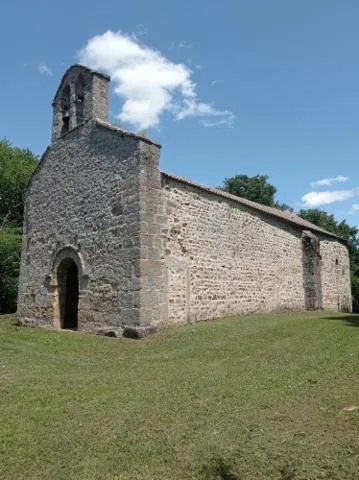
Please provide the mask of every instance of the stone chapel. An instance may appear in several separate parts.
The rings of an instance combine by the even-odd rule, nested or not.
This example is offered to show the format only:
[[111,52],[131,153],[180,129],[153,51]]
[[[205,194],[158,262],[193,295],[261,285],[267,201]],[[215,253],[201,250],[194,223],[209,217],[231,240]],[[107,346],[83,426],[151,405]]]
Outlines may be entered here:
[[295,215],[249,201],[160,171],[159,167],[160,145],[147,138],[108,123],[108,97],[109,77],[79,65],[73,65],[63,76],[53,102],[52,139],[28,185],[25,196],[25,212],[18,300],[18,323],[117,335],[144,336],[158,326],[191,323],[211,318],[256,312],[277,312],[287,310],[322,309],[334,311],[351,311],[351,293],[348,251],[345,241]]

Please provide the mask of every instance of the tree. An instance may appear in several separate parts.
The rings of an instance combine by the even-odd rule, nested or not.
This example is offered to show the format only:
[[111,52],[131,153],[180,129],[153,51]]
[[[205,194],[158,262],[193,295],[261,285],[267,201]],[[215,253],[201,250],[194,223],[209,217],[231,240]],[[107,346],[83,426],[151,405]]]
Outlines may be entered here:
[[322,228],[343,238],[348,241],[349,250],[354,257],[358,254],[359,242],[359,235],[358,237],[359,230],[356,226],[352,227],[344,220],[339,222],[335,219],[334,215],[318,209],[310,209],[306,210],[300,210],[298,215],[304,219],[309,221]]
[[16,304],[18,280],[20,262],[21,236],[23,217],[23,209],[24,205],[23,200],[25,187],[32,173],[35,169],[37,164],[37,158],[29,150],[13,147],[7,140],[1,140],[0,143],[0,313],[9,313],[16,310]]
[[274,207],[276,204],[274,197],[278,189],[268,182],[269,177],[266,175],[249,176],[245,175],[236,175],[233,177],[229,177],[224,180],[224,185],[220,189],[231,194],[239,196],[255,202]]
[[17,296],[18,280],[20,261],[21,235],[19,231],[9,226],[3,226],[0,230],[0,313],[9,313],[16,310],[16,300]]
[[17,226],[21,226],[23,219],[23,193],[28,180],[37,165],[37,157],[32,154],[28,149],[21,149],[13,146],[6,140],[0,140],[0,223],[4,222]]
[[288,211],[292,213],[294,212],[294,208],[287,204],[283,202],[276,201],[274,206],[278,209],[284,211]]
[[359,230],[356,226],[351,226],[344,220],[339,222],[335,219],[334,215],[318,209],[310,209],[306,210],[300,210],[299,215],[300,217],[313,223],[318,226],[347,240],[350,260],[351,280],[352,286],[353,308],[354,311],[359,311],[359,234],[358,236]]

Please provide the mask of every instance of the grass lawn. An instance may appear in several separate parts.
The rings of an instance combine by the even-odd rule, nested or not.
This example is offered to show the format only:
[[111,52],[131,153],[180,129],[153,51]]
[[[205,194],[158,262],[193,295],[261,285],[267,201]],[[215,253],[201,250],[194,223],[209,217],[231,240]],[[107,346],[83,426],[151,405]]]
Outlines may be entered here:
[[167,329],[143,340],[117,339],[92,336],[86,334],[15,327],[13,317],[0,317],[0,480],[61,480],[123,480],[204,479],[233,480],[272,479],[285,480],[340,479],[359,479],[359,410],[345,411],[345,407],[359,405],[359,316],[308,313],[232,318],[181,328]]

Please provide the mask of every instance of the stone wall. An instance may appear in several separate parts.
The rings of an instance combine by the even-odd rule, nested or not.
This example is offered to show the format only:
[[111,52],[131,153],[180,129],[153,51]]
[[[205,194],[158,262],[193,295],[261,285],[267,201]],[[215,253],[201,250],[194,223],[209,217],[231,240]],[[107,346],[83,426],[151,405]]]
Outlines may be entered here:
[[140,272],[141,280],[140,303],[141,307],[140,314],[140,324],[144,326],[151,325],[156,326],[160,324],[165,325],[167,321],[167,287],[166,272],[163,262],[165,245],[168,231],[167,218],[164,211],[165,207],[162,201],[161,178],[159,167],[159,148],[155,145],[149,145],[142,143],[140,161],[140,204]]
[[[229,200],[169,177],[163,174],[163,200],[168,221],[168,234],[165,249],[165,263],[168,286],[168,323],[180,324],[229,315],[256,312],[275,312],[285,310],[298,310],[306,308],[302,230],[285,222]],[[346,247],[341,242],[324,237],[319,244],[323,246],[323,308],[338,310],[337,302],[332,300],[333,292],[337,292],[334,298],[340,297],[341,308],[350,309],[348,302],[349,289],[348,256]],[[331,256],[336,251],[344,270],[339,282]]]
[[[56,271],[61,257],[71,257],[77,263],[80,273],[79,329],[94,330],[104,326],[135,325],[141,324],[141,312],[151,299],[141,297],[141,271],[144,267],[140,262],[141,251],[140,242],[144,240],[141,231],[141,215],[153,213],[147,205],[147,199],[140,196],[140,189],[145,188],[149,191],[159,192],[160,178],[158,167],[158,147],[147,140],[100,123],[90,121],[69,132],[61,139],[52,144],[45,154],[27,189],[25,207],[25,216],[18,305],[19,318],[29,318],[39,325],[56,326]],[[159,268],[152,259],[152,250],[147,258],[152,261],[146,279],[149,290],[155,281],[157,290],[161,291],[161,282],[153,272]],[[157,167],[157,190],[151,187]],[[156,204],[156,195],[152,193],[152,205]],[[162,305],[167,303],[158,293]],[[156,249],[156,240],[152,245]]]
[[347,247],[342,243],[330,238],[321,237],[320,246],[320,250],[322,261],[321,275],[322,277],[322,285],[323,307],[326,310],[339,311],[346,312],[351,311],[352,305],[351,294],[350,270],[348,252]]
[[302,236],[303,274],[303,283],[305,299],[305,308],[308,310],[315,310],[323,308],[321,271],[322,261],[320,251],[320,241],[316,235],[309,231],[303,231]]
[[[149,326],[186,323],[227,315],[321,308],[337,311],[351,311],[349,260],[345,244],[313,227],[316,232],[307,231],[312,225],[283,214],[281,218],[244,200],[240,202],[161,173],[159,169],[159,146],[144,137],[126,132],[93,117],[95,106],[105,117],[107,110],[107,78],[85,70],[83,123],[69,123],[69,130],[58,138],[62,111],[55,101],[54,141],[45,153],[27,188],[18,303],[18,316],[26,323],[26,319],[38,325],[59,327],[61,323],[61,309],[67,303],[64,299],[65,267],[70,265],[80,291],[74,293],[73,305],[78,305],[78,329],[91,331],[128,326],[142,332]],[[76,84],[80,67],[74,66],[63,78]],[[71,118],[79,113],[76,102],[71,104]]]
[[18,304],[19,318],[29,319],[37,325],[60,326],[59,270],[61,262],[65,259],[76,263],[79,275],[78,329],[95,331],[108,327],[141,327],[187,323],[226,315],[320,308],[337,311],[350,311],[351,305],[348,251],[343,242],[322,234],[305,231],[284,220],[173,178],[159,172],[159,146],[150,141],[99,121],[88,121],[69,132],[47,150],[27,189]]

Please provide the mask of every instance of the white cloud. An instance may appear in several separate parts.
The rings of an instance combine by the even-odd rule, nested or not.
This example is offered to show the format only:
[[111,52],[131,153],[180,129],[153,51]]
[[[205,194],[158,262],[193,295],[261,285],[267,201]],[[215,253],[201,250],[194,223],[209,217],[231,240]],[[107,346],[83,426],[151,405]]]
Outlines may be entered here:
[[43,63],[42,63],[38,65],[37,68],[39,72],[39,73],[51,76],[53,76],[53,73],[50,67]]
[[228,116],[220,118],[217,120],[202,120],[201,122],[204,127],[213,127],[223,125],[232,126],[235,117],[233,116],[232,118],[229,114]]
[[330,178],[325,178],[312,182],[311,185],[312,187],[329,186],[333,185],[335,183],[344,183],[348,181],[349,179],[349,177],[348,177],[340,175],[339,176]]
[[211,82],[211,86],[215,86],[215,85],[223,83],[223,80],[217,79],[216,79]]
[[193,44],[189,42],[184,40],[185,41],[180,41],[179,46],[178,44],[179,48],[190,48],[194,45]]
[[326,205],[337,202],[342,202],[355,196],[359,195],[359,188],[348,190],[342,190],[328,191],[318,192],[314,191],[306,194],[302,197],[302,201],[306,207],[316,207],[322,205]]
[[349,214],[354,214],[359,213],[359,204],[353,204],[350,211],[349,210]]
[[107,31],[102,35],[95,36],[88,41],[85,47],[78,52],[79,61],[93,69],[103,71],[111,75],[115,87],[114,92],[123,99],[122,111],[116,116],[122,121],[133,125],[139,129],[144,129],[157,126],[163,113],[167,111],[179,120],[189,117],[218,118],[227,119],[227,123],[234,121],[234,113],[227,110],[217,110],[213,105],[197,101],[196,85],[191,77],[192,71],[184,64],[171,62],[159,52],[152,49],[142,44],[135,38],[120,32]]

